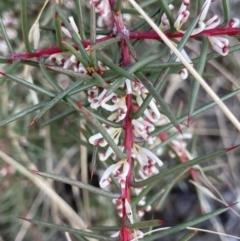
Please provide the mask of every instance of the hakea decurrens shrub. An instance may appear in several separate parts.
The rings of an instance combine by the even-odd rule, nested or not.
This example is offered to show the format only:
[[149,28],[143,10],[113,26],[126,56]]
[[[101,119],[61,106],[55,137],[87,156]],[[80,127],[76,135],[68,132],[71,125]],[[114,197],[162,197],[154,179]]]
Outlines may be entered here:
[[[90,109],[89,113],[101,112],[106,120],[95,134],[91,133],[87,141],[98,149],[98,159],[102,162],[106,162],[106,168],[101,174],[99,184],[100,188],[110,190],[114,179],[118,184],[120,191],[119,197],[112,200],[116,208],[116,212],[122,220],[120,230],[113,234],[112,237],[118,237],[122,241],[129,241],[134,238],[140,238],[144,236],[142,231],[128,228],[127,224],[134,224],[134,215],[139,219],[143,217],[145,213],[152,210],[152,206],[147,203],[147,197],[143,195],[133,212],[131,205],[131,197],[143,194],[145,187],[133,188],[131,184],[135,181],[143,181],[161,172],[168,160],[177,156],[182,163],[187,162],[189,158],[186,152],[187,140],[192,138],[191,131],[180,132],[185,124],[175,124],[160,105],[161,101],[156,101],[153,97],[149,102],[142,115],[134,119],[134,113],[136,113],[151,94],[151,90],[145,86],[137,73],[133,73],[134,79],[124,78],[116,91],[109,91],[114,84],[114,78],[103,84],[94,84],[86,89],[87,108]],[[69,16],[65,24],[69,23],[70,27],[63,24],[59,27],[63,38],[58,47],[35,51],[20,55],[14,53],[9,62],[21,59],[26,59],[36,57],[40,59],[44,56],[46,60],[44,64],[50,69],[56,65],[64,70],[72,70],[82,76],[87,77],[97,74],[101,79],[110,67],[95,59],[94,63],[81,61],[81,45],[73,41],[76,34],[82,44],[88,58],[95,50],[91,45],[101,43],[112,38],[118,37],[118,49],[120,56],[119,66],[126,72],[127,68],[138,61],[135,51],[129,42],[130,39],[154,39],[161,42],[160,37],[153,31],[142,32],[132,31],[129,21],[134,21],[129,14],[122,14],[121,9],[115,10],[115,0],[92,0],[87,3],[93,8],[98,17],[96,23],[101,29],[109,30],[106,36],[95,36],[96,40],[82,40],[79,29],[73,17]],[[229,41],[227,37],[221,35],[221,28],[216,34],[215,30],[219,28],[221,21],[218,15],[209,16],[209,10],[214,0],[204,0],[198,16],[198,23],[191,33],[192,38],[205,35],[213,50],[223,56],[229,54]],[[161,14],[159,28],[171,39],[177,40],[183,36],[186,31],[185,27],[191,16],[190,8],[191,0],[183,0],[179,8],[175,10],[174,1],[167,6],[172,14],[174,21],[172,25],[166,13]],[[38,48],[40,38],[39,25],[37,21],[29,33],[29,41],[33,42],[34,50]],[[152,136],[156,128],[172,123],[174,127],[165,132]],[[226,27],[229,32],[234,29],[239,27],[239,20],[233,17]],[[169,150],[163,158],[164,148],[158,146],[168,139],[170,135],[175,137],[168,142]],[[177,73],[184,80],[188,78],[188,71],[185,67]],[[185,60],[193,66],[192,61],[185,50],[181,49],[181,53]],[[108,135],[113,142],[105,140],[101,127]],[[85,106],[74,100],[79,110]],[[197,175],[194,169],[189,171],[194,179]],[[117,123],[119,127],[114,127],[105,123]],[[119,158],[118,149],[124,158]],[[117,146],[114,151],[112,143]],[[176,63],[181,61],[175,58]],[[7,171],[2,170],[2,175]],[[172,41],[176,46],[176,41]],[[175,32],[171,32],[174,28]],[[35,123],[35,119],[31,124]]]
[[[156,127],[163,126],[170,122],[167,116],[160,112],[159,106],[153,98],[144,112],[144,115],[137,119],[130,119],[130,112],[139,108],[149,93],[137,78],[133,81],[126,79],[120,88],[125,92],[125,96],[120,96],[115,93],[109,94],[107,89],[104,89],[94,86],[87,91],[88,99],[91,108],[94,110],[102,109],[109,113],[108,120],[119,123],[122,123],[122,127],[116,128],[103,124],[103,126],[111,137],[120,150],[127,154],[127,158],[122,160],[118,159],[111,148],[100,132],[89,137],[89,141],[92,145],[102,147],[98,153],[100,161],[107,161],[110,157],[114,162],[104,172],[101,177],[99,184],[102,189],[112,185],[111,175],[116,179],[120,186],[122,194],[120,198],[113,200],[118,214],[123,219],[128,218],[129,222],[133,224],[133,216],[131,208],[131,198],[129,182],[134,175],[135,180],[144,180],[161,171],[160,167],[164,165],[164,161],[159,158],[163,151],[160,147],[155,153],[151,150],[157,145],[168,138],[167,133],[163,133],[153,138],[150,133],[154,131]],[[130,36],[129,26],[126,26],[122,15],[117,14],[112,11],[111,1],[107,0],[91,0],[89,5],[93,5],[98,16],[97,23],[99,27],[104,27],[108,29],[112,29],[113,33],[120,36],[124,39]],[[207,0],[204,3],[199,15],[199,21],[196,28],[192,32],[191,36],[199,35],[204,31],[214,29],[219,26],[221,22],[219,16],[215,15],[209,18],[207,16],[211,3],[215,1]],[[87,74],[87,70],[77,59],[74,55],[70,56],[67,54],[56,53],[48,58],[53,62],[55,62],[65,68],[73,68],[75,72]],[[170,158],[178,155],[184,163],[187,159],[185,153],[185,149],[187,145],[186,139],[192,139],[191,133],[185,133],[181,136],[180,132],[170,143],[171,149],[169,153]],[[184,0],[181,5],[175,16],[174,26],[177,32],[184,33],[184,25],[188,20],[190,16],[189,6],[191,0]],[[228,54],[229,41],[226,37],[209,35],[208,39],[213,49],[217,52],[224,56]],[[120,235],[124,240],[128,240],[133,237],[142,237],[143,233],[137,229],[134,235],[123,226],[121,230],[113,235],[112,237]],[[164,31],[168,31],[171,27],[166,14],[164,13],[161,18],[160,28]],[[140,209],[136,210],[136,214],[141,218],[145,212],[152,210],[149,204],[144,210]],[[230,28],[238,27],[239,23],[239,19],[232,19],[229,24]],[[186,79],[188,76],[187,68],[183,68],[179,73],[182,79]],[[79,32],[73,17],[69,17],[69,21],[74,31]],[[71,38],[70,32],[62,25],[62,31],[66,37]],[[188,62],[193,63],[184,49],[180,51]],[[139,201],[138,206],[140,207],[145,205],[145,196]],[[107,68],[100,62],[98,62],[98,68],[103,71]],[[139,195],[143,190],[143,188],[135,190],[135,195]],[[178,129],[172,127],[171,133],[177,133]],[[169,9],[174,13],[174,5],[170,4]],[[127,65],[131,63],[131,56],[128,60],[124,61]],[[122,51],[122,59],[126,58],[125,53]],[[133,170],[138,166],[137,171]]]

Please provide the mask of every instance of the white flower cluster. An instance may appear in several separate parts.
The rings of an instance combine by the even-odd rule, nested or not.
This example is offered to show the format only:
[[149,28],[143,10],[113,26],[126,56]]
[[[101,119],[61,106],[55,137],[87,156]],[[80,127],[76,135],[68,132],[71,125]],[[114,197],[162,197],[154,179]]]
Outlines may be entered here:
[[90,5],[94,5],[95,6],[95,10],[98,14],[99,12],[99,16],[97,20],[97,25],[100,27],[108,26],[106,27],[111,28],[113,27],[113,25],[111,9],[109,2],[109,0],[91,0],[90,3]]
[[[87,71],[83,65],[78,60],[74,55],[69,54],[69,52],[62,52],[64,53],[60,53],[52,54],[48,59],[48,61],[55,63],[65,69],[72,67],[74,71],[75,72],[83,74],[86,74],[87,72]],[[79,30],[77,26],[73,17],[71,16],[69,17],[68,18],[69,22],[71,25],[76,34],[79,34]],[[64,35],[69,38],[72,38],[71,34],[67,28],[63,26],[61,26],[61,29]]]
[[[220,25],[220,20],[219,16],[215,15],[206,21],[206,18],[211,4],[215,0],[205,0],[202,8],[199,14],[200,16],[197,28],[193,30],[191,36],[196,35],[206,30],[210,30],[215,28]],[[190,15],[190,11],[187,10],[187,8],[190,4],[190,0],[183,0],[175,19],[174,26],[178,32],[185,32],[181,30],[183,25],[188,19]],[[208,39],[214,50],[224,56],[228,55],[229,49],[229,41],[227,38],[219,36],[208,36]],[[165,13],[162,16],[161,21],[160,28],[165,31],[170,29],[170,24],[168,19]],[[232,18],[228,27],[235,28],[239,26],[240,20],[236,18]],[[188,75],[187,69],[182,69],[179,73],[182,79],[187,79]],[[182,50],[182,54],[189,63],[191,63],[190,59],[184,50]],[[171,3],[168,8],[172,11],[174,10],[174,7]]]
[[[134,142],[130,153],[132,158],[137,161],[140,167],[138,173],[135,173],[137,180],[143,180],[159,172],[158,167],[162,167],[163,163],[160,158],[147,148],[142,146],[141,143],[145,143],[150,147],[154,147],[156,142],[158,144],[162,141],[160,137],[153,138],[150,134],[155,128],[155,126],[160,126],[169,123],[169,119],[159,111],[159,106],[153,98],[149,104],[148,108],[144,111],[144,115],[140,118],[131,120],[132,128],[135,142]],[[108,94],[107,90],[103,89],[99,94],[99,88],[95,86],[88,91],[88,100],[90,103],[91,108],[96,109],[101,108],[111,113],[107,119],[116,122],[124,121],[127,113],[126,96],[121,97],[114,93]],[[121,160],[111,165],[104,171],[99,184],[102,189],[112,183],[110,175],[114,176],[120,185],[122,189],[126,187],[126,178],[129,172],[130,166],[127,160]],[[137,80],[133,81],[126,79],[123,87],[127,95],[131,94],[134,100],[135,108],[139,108],[142,104],[148,93],[147,89]],[[89,138],[89,142],[93,145],[96,145],[107,148],[105,152],[99,152],[99,159],[102,161],[106,161],[112,156],[112,160],[116,160],[112,148],[109,146],[107,147],[107,143],[101,134],[97,133]],[[114,142],[118,145],[119,149],[123,151],[123,147],[120,137],[123,132],[123,127],[116,128],[103,125],[108,133],[112,138]],[[171,145],[176,154],[182,154],[182,149],[187,144],[182,140],[185,136],[174,139],[171,143]],[[118,212],[120,217],[122,213],[123,204],[121,199],[113,200]],[[151,206],[147,206],[144,210],[136,210],[137,215],[140,217],[144,215],[144,213],[151,210]],[[145,206],[145,196],[139,201],[139,206]],[[142,190],[139,190],[136,195],[138,195]]]
[[[112,113],[108,118],[109,120],[118,122],[123,120],[126,116],[127,111],[127,107],[125,101],[125,97],[119,97],[114,93],[107,95],[107,90],[103,90],[99,95],[97,95],[98,91],[96,87],[94,87],[88,91],[88,99],[91,104],[91,108],[96,109],[101,106],[104,109]],[[155,129],[154,124],[161,120],[161,115],[156,104],[155,100],[152,100],[149,105],[149,106],[144,112],[144,116],[132,121],[132,125],[134,136],[137,139],[141,142],[146,141],[150,145],[152,145],[154,140],[149,134],[151,132]],[[160,166],[164,165],[162,162],[156,155],[146,148],[139,146],[141,145],[134,144],[132,148],[131,156],[138,161],[141,167],[139,173],[140,176],[144,179],[158,172],[158,170],[155,166],[156,162]],[[127,79],[125,82],[125,86],[127,94],[132,94],[136,96],[136,102],[139,107],[142,103],[146,97],[148,92],[144,86],[138,81],[131,81]],[[117,145],[119,145],[119,137],[122,132],[122,128],[109,127],[105,125],[107,131]],[[97,133],[89,138],[89,142],[93,145],[98,145],[104,148],[107,144],[100,133]],[[107,160],[113,153],[112,147],[108,147],[107,151],[105,153],[101,152],[99,154],[99,159],[103,161]],[[115,172],[114,166],[110,166],[106,171],[103,176],[105,177],[109,177],[111,173]],[[100,180],[100,187],[107,186],[102,184]],[[120,166],[116,164],[116,168],[119,170]],[[109,102],[114,103],[109,105]],[[123,176],[127,173],[122,173]],[[118,147],[122,149],[121,145]],[[110,183],[110,180],[107,182]]]

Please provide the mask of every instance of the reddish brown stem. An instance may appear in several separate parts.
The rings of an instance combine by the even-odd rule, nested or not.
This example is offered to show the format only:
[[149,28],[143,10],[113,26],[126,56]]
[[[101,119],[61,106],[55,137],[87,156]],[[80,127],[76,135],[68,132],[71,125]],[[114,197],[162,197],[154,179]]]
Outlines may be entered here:
[[[225,27],[220,27],[213,29],[205,30],[198,34],[190,36],[192,37],[190,38],[194,38],[202,36],[211,36],[220,35],[239,36],[240,34],[240,28],[233,28],[229,26]],[[154,31],[150,30],[152,31],[144,32],[130,32],[129,37],[131,39],[153,39],[162,41],[158,34]],[[184,33],[178,32],[173,33],[165,32],[165,35],[170,39],[180,38],[184,36]]]
[[[121,241],[129,241],[131,238],[131,231],[125,227],[125,221],[128,217],[127,216],[125,205],[125,201],[126,199],[130,205],[131,201],[130,184],[130,179],[132,176],[132,159],[131,154],[133,143],[133,137],[132,122],[130,116],[130,112],[132,108],[132,94],[127,94],[125,98],[127,108],[127,112],[126,117],[125,117],[123,126],[125,133],[124,147],[127,153],[127,162],[129,163],[130,167],[129,172],[126,179],[126,185],[122,192],[123,213],[122,224],[121,233],[120,237]],[[126,66],[131,63],[130,62],[130,55],[129,50],[125,41],[126,40],[121,40],[120,44],[121,48],[122,56],[122,66]]]
[[[132,237],[131,230],[126,227],[125,223],[128,218],[128,216],[125,205],[126,200],[131,205],[131,198],[130,183],[129,181],[132,176],[132,159],[131,154],[133,143],[133,137],[132,122],[130,117],[130,113],[132,109],[132,94],[127,94],[125,98],[125,102],[127,107],[127,111],[125,119],[123,121],[123,126],[125,137],[124,144],[124,148],[127,153],[127,162],[129,163],[130,167],[128,174],[125,181],[125,186],[122,190],[122,195],[121,197],[123,209],[122,210],[122,224],[120,232],[120,241],[129,241]],[[115,0],[111,0],[110,3],[112,8],[112,14],[114,25],[116,29],[116,35],[120,37],[119,46],[120,47],[122,64],[123,67],[131,64],[131,58],[129,49],[125,40],[129,37],[126,34],[126,28],[123,21],[121,12],[115,12],[113,9],[114,3],[115,5]]]
[[[53,54],[60,53],[63,51],[57,46],[53,46],[45,49],[40,49],[37,51],[33,53],[28,53],[14,54],[9,58],[9,62],[11,63],[17,60],[24,60],[34,58],[48,57]],[[220,27],[213,29],[205,30],[200,33],[196,35],[191,36],[191,38],[194,38],[202,36],[228,35],[229,36],[240,36],[240,28],[233,28],[230,26],[226,26],[228,27]],[[144,32],[134,32],[134,31],[129,33],[129,39],[153,39],[161,41],[161,39],[156,32],[152,31]],[[169,39],[181,38],[184,34],[179,32],[173,33],[164,32]],[[112,34],[109,34],[109,35],[96,40],[97,43],[104,42],[104,41],[112,38],[116,36]],[[86,47],[90,45],[90,40],[85,40],[82,42],[84,47]],[[116,26],[120,27],[120,24]],[[73,46],[77,49],[75,45]]]

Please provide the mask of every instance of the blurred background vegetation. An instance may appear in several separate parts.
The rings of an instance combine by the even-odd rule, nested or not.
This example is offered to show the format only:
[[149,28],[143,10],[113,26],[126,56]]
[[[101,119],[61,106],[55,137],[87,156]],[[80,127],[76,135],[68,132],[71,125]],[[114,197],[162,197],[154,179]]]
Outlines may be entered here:
[[[90,180],[90,171],[91,149],[86,150],[84,146],[80,145],[82,140],[81,128],[91,128],[76,112],[69,110],[68,106],[60,102],[35,124],[29,128],[29,124],[36,115],[36,111],[0,128],[0,150],[11,156],[27,169],[34,169],[53,172],[76,179],[87,181],[98,187],[99,175],[103,169],[98,163],[97,165],[98,172]],[[18,220],[19,215],[56,223],[68,222],[66,217],[60,215],[53,201],[28,179],[5,162],[0,159],[0,241],[23,241],[34,240],[38,241],[67,240],[63,233],[31,225]],[[193,118],[191,129],[194,137],[188,147],[194,155],[201,155],[227,147],[239,144],[239,134],[225,117],[218,107],[214,107]],[[113,204],[106,204],[104,199],[64,184],[53,182],[48,180],[48,184],[90,225],[113,225],[119,221]],[[160,208],[152,211],[145,216],[146,219],[157,218],[164,220],[167,227],[200,215],[202,211],[198,202],[196,188],[187,180],[191,179],[187,174],[184,179],[175,185]],[[206,173],[228,203],[233,203],[240,200],[240,172],[239,163],[240,151],[236,150],[226,156],[216,159],[205,166]],[[239,70],[240,60],[238,51],[225,57],[209,61],[204,72],[204,76],[211,87],[220,97],[231,91],[240,87]],[[47,98],[7,79],[0,87],[0,121],[5,119]],[[20,20],[20,1],[10,0],[1,0],[0,5],[0,16],[6,28],[14,50],[18,53],[25,52],[21,31]],[[174,110],[181,110],[183,114],[187,111],[192,77],[183,82],[177,74],[170,74],[167,86],[164,91],[164,98]],[[230,211],[204,223],[201,227],[210,229],[217,228],[229,234],[240,236],[240,222],[238,217]],[[44,11],[40,20],[41,32],[40,48],[48,47],[55,44],[55,38],[52,32],[53,20],[53,8],[49,5]],[[18,64],[14,69],[10,70],[12,74],[33,82],[38,85],[50,90],[51,88],[39,69],[28,65]],[[44,2],[43,0],[28,0],[28,7],[29,27],[33,24]],[[198,56],[202,48],[197,40],[190,40],[185,49],[192,58]],[[240,119],[239,102],[240,95],[238,95],[225,102],[232,112]],[[75,1],[68,0],[63,5],[63,9],[67,16],[77,16]],[[208,234],[203,234],[194,237],[194,240],[234,240]],[[59,85],[66,88],[71,81],[70,77],[56,73],[55,77]],[[210,97],[201,88],[198,97],[197,107],[211,101]],[[84,15],[87,31],[89,28],[89,2],[82,1],[84,6]],[[10,54],[0,33],[0,56],[6,56]],[[206,197],[207,211],[216,209],[221,204]],[[137,54],[141,55],[153,42],[149,40],[137,48]],[[159,2],[156,0],[151,1],[144,1],[146,11],[154,9]],[[221,16],[221,1],[217,1],[211,11]],[[238,17],[236,11],[239,7],[239,1],[232,1],[232,17]],[[238,43],[237,38],[230,37],[231,46]],[[163,240],[177,240],[182,235],[177,235]],[[0,63],[0,69],[7,71],[9,67]],[[52,123],[47,122],[58,115],[63,115]],[[177,160],[163,158],[169,165]],[[152,195],[160,190],[159,185],[152,190]],[[78,94],[77,99],[84,100],[85,94]],[[174,1],[179,6],[182,1]],[[160,51],[158,46],[155,51]],[[142,30],[148,28],[144,26]]]

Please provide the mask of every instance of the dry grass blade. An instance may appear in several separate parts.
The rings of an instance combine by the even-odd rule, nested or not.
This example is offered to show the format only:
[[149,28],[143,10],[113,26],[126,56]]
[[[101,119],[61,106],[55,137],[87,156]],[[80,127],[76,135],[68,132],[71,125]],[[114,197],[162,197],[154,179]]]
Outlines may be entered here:
[[28,171],[25,167],[9,156],[5,153],[0,150],[0,158],[5,162],[12,166],[15,169],[25,176],[30,180],[38,187],[47,194],[58,207],[61,212],[67,219],[71,226],[75,228],[81,228],[82,230],[86,230],[87,226],[83,220],[79,216],[61,197],[50,187],[48,183],[41,178],[35,175]]
[[218,235],[232,238],[239,240],[240,240],[240,237],[235,236],[224,233],[221,233],[210,230],[196,228],[192,227],[189,227],[186,229],[191,230],[197,230],[199,232],[204,232]]

